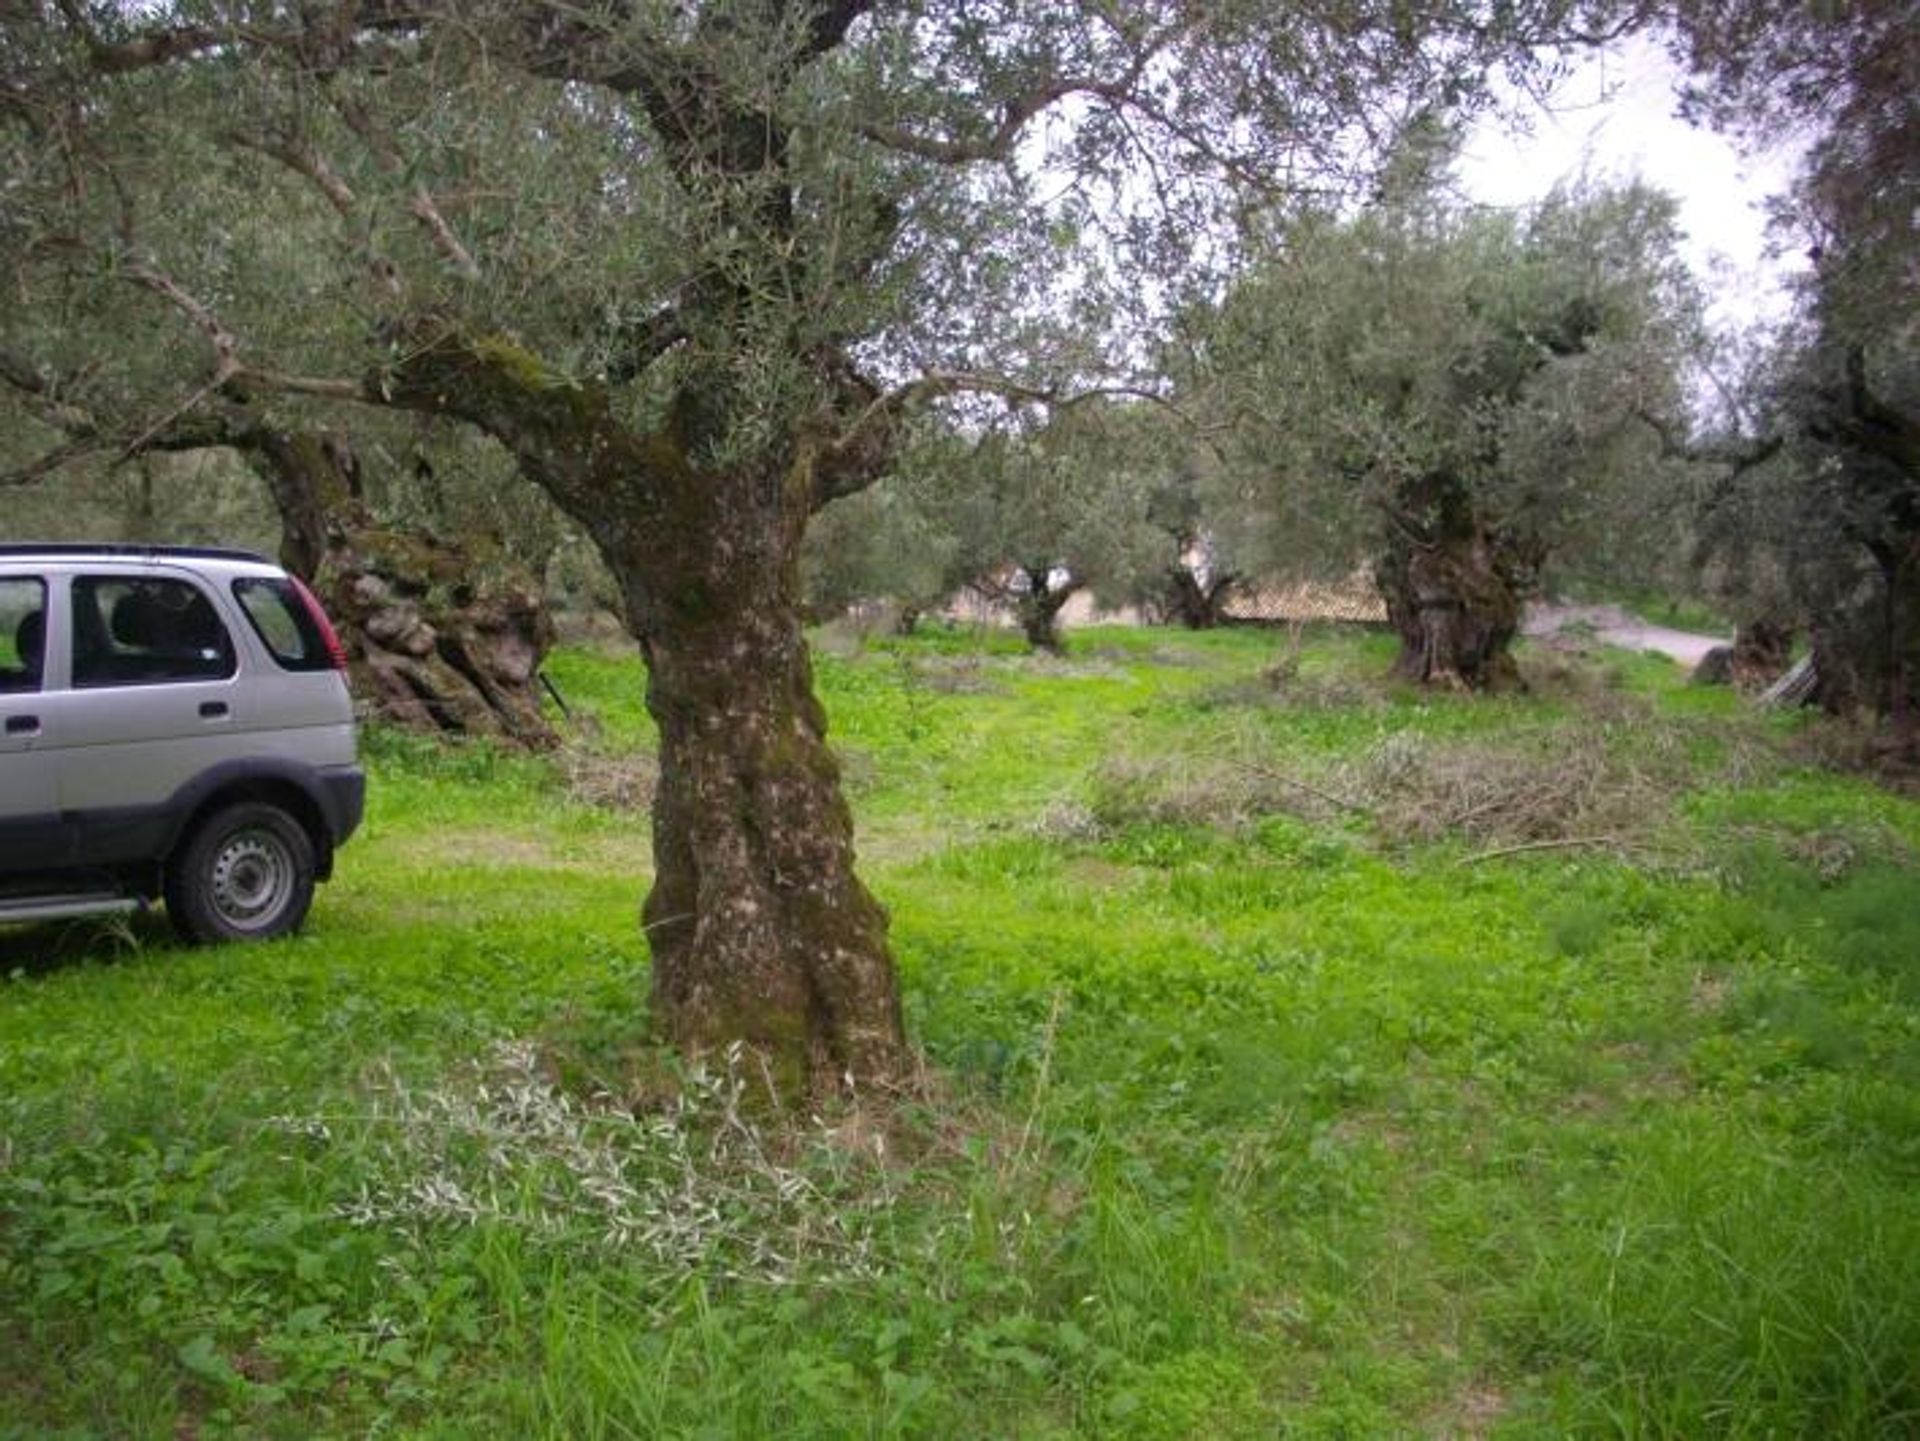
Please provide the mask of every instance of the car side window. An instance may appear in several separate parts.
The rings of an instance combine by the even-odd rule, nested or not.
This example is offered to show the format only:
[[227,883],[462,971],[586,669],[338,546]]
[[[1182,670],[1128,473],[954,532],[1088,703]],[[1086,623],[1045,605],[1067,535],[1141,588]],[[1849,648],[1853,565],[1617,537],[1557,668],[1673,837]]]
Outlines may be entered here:
[[76,688],[152,684],[223,679],[236,672],[233,641],[207,596],[189,582],[159,577],[79,576],[72,583],[72,683]]
[[244,614],[278,665],[285,670],[298,672],[325,671],[334,665],[325,639],[290,578],[247,578],[236,580],[232,588]]
[[42,688],[45,653],[46,585],[37,577],[0,577],[0,693],[36,692]]

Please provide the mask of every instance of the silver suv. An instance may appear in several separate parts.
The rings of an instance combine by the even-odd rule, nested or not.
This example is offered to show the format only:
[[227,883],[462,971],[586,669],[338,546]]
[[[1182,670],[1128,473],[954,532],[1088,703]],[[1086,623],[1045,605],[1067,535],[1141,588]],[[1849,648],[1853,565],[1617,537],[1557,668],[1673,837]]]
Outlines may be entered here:
[[302,584],[259,555],[225,550],[0,544],[0,923],[133,909],[162,897],[174,926],[192,940],[266,939],[294,931],[307,914],[316,881],[330,876],[333,856],[361,819],[364,795],[343,649],[319,604]]

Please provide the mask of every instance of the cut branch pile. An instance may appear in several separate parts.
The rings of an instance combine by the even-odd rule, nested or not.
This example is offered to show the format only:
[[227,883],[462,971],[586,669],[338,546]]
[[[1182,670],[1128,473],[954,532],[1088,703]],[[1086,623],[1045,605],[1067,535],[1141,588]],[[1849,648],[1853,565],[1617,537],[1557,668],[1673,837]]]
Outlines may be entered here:
[[1610,714],[1504,735],[1446,739],[1408,730],[1393,731],[1352,761],[1276,754],[1270,736],[1255,727],[1231,734],[1198,753],[1114,758],[1097,771],[1084,815],[1052,817],[1053,829],[1085,837],[1143,824],[1243,827],[1273,814],[1290,815],[1317,825],[1362,826],[1387,849],[1452,842],[1468,847],[1462,865],[1543,851],[1590,850],[1641,857],[1670,841],[1676,802],[1702,779],[1699,745],[1710,740],[1724,751],[1711,775],[1720,780],[1747,779],[1777,756],[1760,738],[1719,729],[1710,737],[1693,722],[1661,719],[1637,706],[1629,713]]

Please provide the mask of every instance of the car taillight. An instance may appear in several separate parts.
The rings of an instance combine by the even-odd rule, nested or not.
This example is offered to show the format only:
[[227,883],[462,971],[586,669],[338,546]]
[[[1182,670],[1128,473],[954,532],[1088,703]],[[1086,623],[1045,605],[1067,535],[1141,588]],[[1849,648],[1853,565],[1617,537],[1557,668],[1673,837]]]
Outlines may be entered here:
[[344,646],[319,600],[305,583],[296,576],[289,576],[294,588],[319,632],[334,669],[344,675],[348,670],[348,657]]

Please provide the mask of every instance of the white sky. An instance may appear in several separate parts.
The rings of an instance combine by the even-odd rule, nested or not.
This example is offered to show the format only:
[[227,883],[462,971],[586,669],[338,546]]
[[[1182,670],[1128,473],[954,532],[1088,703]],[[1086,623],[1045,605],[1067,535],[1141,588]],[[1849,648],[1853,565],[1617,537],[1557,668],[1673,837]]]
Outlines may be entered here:
[[1530,135],[1509,135],[1499,123],[1485,123],[1474,132],[1458,166],[1461,183],[1471,198],[1494,205],[1524,204],[1541,198],[1559,180],[1585,170],[1596,177],[1641,178],[1679,198],[1681,224],[1688,236],[1687,258],[1712,297],[1710,318],[1717,328],[1742,329],[1756,321],[1779,317],[1788,308],[1782,282],[1802,262],[1796,253],[1773,260],[1766,255],[1764,200],[1785,191],[1800,147],[1789,141],[1761,154],[1744,154],[1728,139],[1675,118],[1677,71],[1655,41],[1639,36],[1580,66],[1556,91],[1550,113],[1537,113]]

